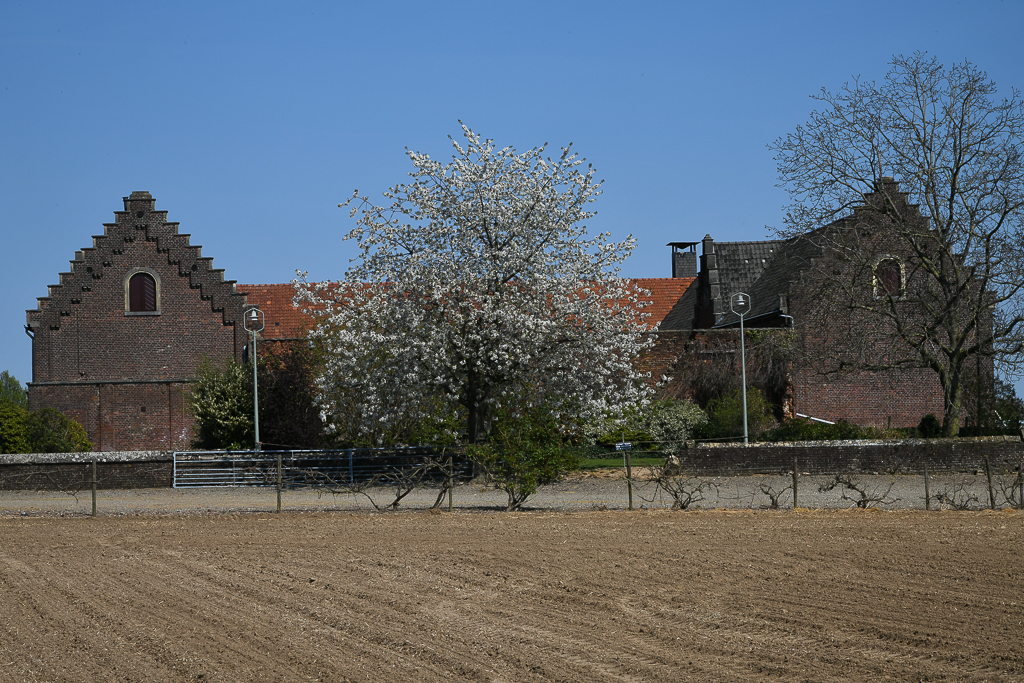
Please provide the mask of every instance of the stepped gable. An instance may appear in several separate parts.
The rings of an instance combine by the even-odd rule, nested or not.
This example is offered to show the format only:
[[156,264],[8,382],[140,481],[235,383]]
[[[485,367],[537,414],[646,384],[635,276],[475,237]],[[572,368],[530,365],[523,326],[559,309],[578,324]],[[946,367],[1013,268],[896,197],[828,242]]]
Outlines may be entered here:
[[[745,317],[745,323],[760,326],[788,326],[788,322],[779,317],[789,315],[789,298],[802,274],[812,266],[815,259],[822,258],[826,252],[823,246],[840,231],[849,230],[859,225],[892,221],[894,216],[907,223],[921,222],[922,228],[927,227],[917,205],[908,203],[908,194],[899,190],[898,184],[892,177],[883,177],[875,184],[875,191],[864,194],[864,203],[854,208],[852,214],[807,234],[781,242],[768,242],[760,243],[777,245],[774,249],[775,257],[770,259],[767,266],[746,290],[751,296],[752,309]],[[714,327],[733,327],[739,325],[739,317],[730,311],[727,298],[725,312]]]
[[93,235],[93,245],[76,252],[69,271],[60,273],[58,284],[48,286],[48,296],[37,298],[37,308],[26,311],[29,329],[45,326],[52,330],[61,329],[61,318],[71,316],[71,306],[81,302],[82,292],[90,292],[104,274],[125,251],[125,245],[140,240],[155,243],[158,252],[166,255],[168,264],[177,266],[179,275],[189,277],[190,288],[200,290],[200,298],[210,302],[212,311],[221,313],[224,325],[235,325],[245,305],[245,295],[235,291],[234,280],[224,280],[224,270],[212,268],[213,258],[202,256],[201,246],[189,244],[190,234],[178,233],[178,222],[167,222],[167,211],[156,211],[154,197],[147,191],[136,191],[123,198],[125,210],[115,212],[115,223],[104,223],[104,235]]
[[924,220],[920,212],[920,205],[909,203],[909,193],[901,191],[898,183],[893,177],[883,176],[875,182],[874,190],[864,195],[864,203],[854,208],[852,220],[878,223],[880,214],[890,217],[899,216],[903,221],[912,222]]

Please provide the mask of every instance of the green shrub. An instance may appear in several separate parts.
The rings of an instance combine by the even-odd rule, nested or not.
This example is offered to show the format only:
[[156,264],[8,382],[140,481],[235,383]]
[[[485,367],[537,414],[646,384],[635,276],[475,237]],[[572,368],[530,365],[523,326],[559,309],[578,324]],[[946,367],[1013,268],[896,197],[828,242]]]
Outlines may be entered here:
[[708,421],[708,416],[696,404],[686,401],[668,399],[652,402],[644,409],[630,412],[625,418],[625,423],[617,426],[610,420],[595,426],[588,426],[588,432],[601,434],[594,439],[597,444],[610,447],[624,440],[632,443],[655,442],[680,442],[692,438],[696,429]]
[[654,441],[664,441],[673,442],[684,441],[692,437],[696,428],[708,422],[708,415],[695,404],[688,401],[672,400],[653,401],[644,414],[641,421],[642,428],[649,433]]
[[500,416],[495,419],[491,432],[491,443],[469,447],[469,456],[484,474],[489,484],[506,493],[508,498],[506,510],[517,510],[542,485],[554,481],[564,473],[580,468],[582,460],[580,447],[561,434],[557,423],[543,405],[527,414],[512,418]]
[[43,408],[27,414],[25,422],[30,452],[47,453],[82,452],[90,451],[94,445],[88,440],[87,433],[80,423],[53,408]]
[[933,414],[929,413],[922,418],[918,426],[918,431],[923,438],[936,438],[942,435],[942,425],[940,420]]
[[252,449],[254,444],[254,425],[252,379],[251,371],[233,359],[228,360],[222,367],[218,367],[205,358],[200,363],[197,380],[190,388],[189,401],[197,425],[196,446],[209,449]]
[[[743,396],[741,388],[709,402],[707,409],[707,422],[697,427],[695,434],[700,438],[714,439],[743,436]],[[770,428],[774,423],[771,404],[761,390],[752,387],[747,389],[747,423],[749,436],[753,438]]]
[[837,440],[849,440],[867,438],[872,436],[871,430],[866,429],[845,421],[840,421],[833,424],[828,424],[810,420],[805,418],[787,420],[777,427],[760,435],[758,440],[768,442],[820,441]]
[[88,439],[85,429],[76,421],[53,408],[45,408],[30,412],[16,404],[0,402],[0,453],[40,453],[83,452],[91,450],[93,446]]

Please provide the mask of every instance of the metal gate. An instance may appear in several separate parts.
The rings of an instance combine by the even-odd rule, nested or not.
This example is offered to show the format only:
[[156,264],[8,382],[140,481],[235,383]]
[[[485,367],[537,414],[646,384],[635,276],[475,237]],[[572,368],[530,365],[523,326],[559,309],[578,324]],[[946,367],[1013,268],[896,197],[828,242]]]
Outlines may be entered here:
[[461,479],[472,476],[472,466],[461,447],[406,447],[401,448],[265,451],[195,451],[175,452],[173,458],[173,488],[209,487],[276,486],[278,454],[281,456],[282,485],[289,488],[347,485],[378,480],[384,477],[425,469],[424,481],[441,480],[440,468],[426,467],[431,464],[448,466],[450,460],[453,476]]

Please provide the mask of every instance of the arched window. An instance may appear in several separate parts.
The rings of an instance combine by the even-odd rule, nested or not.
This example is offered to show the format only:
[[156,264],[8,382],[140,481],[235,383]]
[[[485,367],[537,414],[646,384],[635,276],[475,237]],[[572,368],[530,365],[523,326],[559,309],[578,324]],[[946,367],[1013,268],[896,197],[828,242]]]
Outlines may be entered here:
[[128,276],[125,282],[125,314],[140,314],[157,315],[160,311],[160,297],[159,276],[148,269],[137,269]]
[[904,283],[903,263],[897,258],[884,258],[878,262],[874,269],[875,289],[875,297],[881,297],[890,296],[896,298],[903,297]]

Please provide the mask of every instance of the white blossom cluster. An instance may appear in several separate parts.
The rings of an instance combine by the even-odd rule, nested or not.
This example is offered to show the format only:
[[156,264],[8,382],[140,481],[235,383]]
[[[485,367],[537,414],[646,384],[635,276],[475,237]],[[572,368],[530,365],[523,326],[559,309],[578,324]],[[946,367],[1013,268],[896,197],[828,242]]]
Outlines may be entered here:
[[384,193],[391,204],[378,207],[356,191],[348,203],[358,224],[345,238],[358,240],[361,254],[340,282],[307,283],[303,272],[296,281],[296,302],[320,317],[313,334],[329,353],[319,386],[325,417],[350,408],[336,402],[338,396],[357,397],[361,428],[367,434],[398,419],[431,418],[425,407],[441,400],[462,405],[468,416],[470,438],[475,438],[497,407],[516,410],[542,403],[570,418],[585,420],[647,402],[651,390],[633,363],[640,351],[650,344],[643,310],[648,292],[619,277],[619,266],[636,244],[632,236],[616,244],[607,232],[590,238],[583,222],[594,215],[587,207],[602,192],[593,169],[567,147],[556,158],[544,157],[546,145],[520,154],[510,147],[499,149],[463,125],[464,143],[451,138],[456,153],[447,165],[416,152],[406,151],[414,167],[410,181]]

